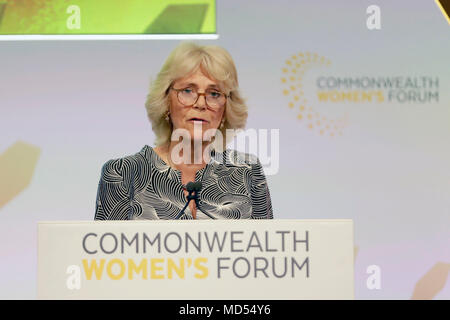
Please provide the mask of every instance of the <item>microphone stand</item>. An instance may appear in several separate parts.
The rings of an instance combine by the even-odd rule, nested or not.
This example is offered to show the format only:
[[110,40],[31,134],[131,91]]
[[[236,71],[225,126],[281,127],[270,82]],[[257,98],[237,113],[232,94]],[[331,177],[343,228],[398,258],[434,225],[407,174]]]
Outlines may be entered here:
[[[189,190],[189,193],[187,197],[187,202],[183,208],[180,212],[175,218],[176,219],[180,219],[180,218],[184,213],[185,210],[189,204],[191,200],[193,200],[197,199],[197,193],[193,190]],[[195,195],[192,195],[192,193],[195,193]]]
[[[201,189],[202,187],[202,183],[200,182],[191,182],[187,183],[186,187],[189,193],[187,197],[187,202],[184,207],[176,217],[175,219],[179,219],[184,213],[185,210],[189,204],[191,200],[194,200],[195,204],[196,204],[197,208],[201,210],[200,203],[199,205],[198,193]],[[215,217],[211,215],[204,211],[202,211],[203,213],[212,219],[216,219]]]
[[217,219],[217,218],[211,215],[205,211],[201,210],[201,209],[198,199],[197,195],[196,193],[194,200],[197,207],[199,209],[206,215],[212,219]]

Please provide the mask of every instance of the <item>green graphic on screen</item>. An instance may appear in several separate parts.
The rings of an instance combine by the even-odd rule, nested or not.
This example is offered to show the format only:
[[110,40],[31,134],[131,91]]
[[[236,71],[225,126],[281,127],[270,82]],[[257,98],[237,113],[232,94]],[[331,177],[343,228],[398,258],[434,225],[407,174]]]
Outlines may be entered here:
[[124,34],[216,34],[216,13],[215,0],[129,0],[125,1],[121,0],[0,0],[0,35],[55,35]]

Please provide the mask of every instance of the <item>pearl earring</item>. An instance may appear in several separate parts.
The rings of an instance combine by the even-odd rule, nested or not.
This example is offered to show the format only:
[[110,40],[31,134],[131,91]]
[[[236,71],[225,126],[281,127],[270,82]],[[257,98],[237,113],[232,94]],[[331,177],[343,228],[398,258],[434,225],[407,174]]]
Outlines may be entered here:
[[169,109],[166,113],[165,119],[168,123],[170,119],[169,117],[170,113]]

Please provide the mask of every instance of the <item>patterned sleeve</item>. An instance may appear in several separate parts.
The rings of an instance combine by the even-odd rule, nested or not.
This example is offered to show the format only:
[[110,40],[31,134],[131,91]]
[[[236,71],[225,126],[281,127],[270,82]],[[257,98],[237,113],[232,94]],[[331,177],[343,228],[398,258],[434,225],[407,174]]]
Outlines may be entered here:
[[272,204],[269,190],[263,168],[259,160],[256,157],[256,163],[252,165],[251,193],[252,203],[253,210],[251,218],[254,219],[273,219]]
[[125,186],[122,172],[123,166],[123,162],[122,158],[117,160],[110,160],[103,165],[97,193],[95,215],[94,220],[126,220],[128,215],[129,199],[127,189]]

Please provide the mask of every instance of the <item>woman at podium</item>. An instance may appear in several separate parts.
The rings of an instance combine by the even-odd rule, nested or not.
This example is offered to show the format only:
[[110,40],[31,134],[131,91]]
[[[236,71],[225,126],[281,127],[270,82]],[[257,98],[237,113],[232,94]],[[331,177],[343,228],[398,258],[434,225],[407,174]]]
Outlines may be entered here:
[[217,46],[202,46],[192,43],[182,43],[171,53],[151,86],[145,106],[156,137],[155,147],[146,145],[136,154],[117,159],[110,160],[103,165],[96,199],[95,220],[170,219],[273,219],[273,214],[269,190],[261,163],[256,156],[225,148],[238,129],[244,129],[247,118],[247,108],[239,91],[237,72],[232,58],[226,50]]

